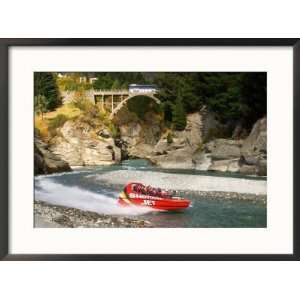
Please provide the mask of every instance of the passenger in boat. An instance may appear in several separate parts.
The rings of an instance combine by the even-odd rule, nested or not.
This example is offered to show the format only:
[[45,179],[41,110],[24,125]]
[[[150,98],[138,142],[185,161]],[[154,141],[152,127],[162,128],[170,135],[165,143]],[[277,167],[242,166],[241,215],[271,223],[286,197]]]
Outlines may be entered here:
[[136,189],[137,194],[138,193],[142,193],[142,186],[140,185],[136,185],[135,187]]
[[152,188],[152,195],[154,196],[158,196],[158,189]]
[[149,186],[144,186],[144,190],[143,188],[144,194],[148,194],[149,192]]
[[133,191],[137,193],[138,193],[138,186],[136,185],[133,186]]
[[158,197],[162,197],[162,192],[161,188],[157,188],[156,193]]
[[149,184],[146,188],[146,194],[149,195],[153,195],[154,190]]
[[172,197],[172,193],[168,190],[162,190],[162,197],[167,198],[168,198]]
[[161,192],[161,196],[165,198],[167,195],[167,194],[166,190],[162,190]]

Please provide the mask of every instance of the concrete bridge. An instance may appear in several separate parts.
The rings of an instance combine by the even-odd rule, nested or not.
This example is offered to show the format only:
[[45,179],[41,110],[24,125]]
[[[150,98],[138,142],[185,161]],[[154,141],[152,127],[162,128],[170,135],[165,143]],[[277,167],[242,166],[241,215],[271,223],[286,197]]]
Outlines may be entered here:
[[[156,97],[154,93],[144,92],[133,93],[126,89],[119,90],[88,90],[84,92],[84,97],[96,105],[99,105],[103,111],[104,110],[110,112],[110,118],[112,119],[116,114],[118,112],[126,105],[129,100],[137,96],[145,96],[150,98],[157,103],[160,104],[160,100]],[[72,102],[75,96],[75,92],[63,92],[62,95],[63,99],[63,103]]]

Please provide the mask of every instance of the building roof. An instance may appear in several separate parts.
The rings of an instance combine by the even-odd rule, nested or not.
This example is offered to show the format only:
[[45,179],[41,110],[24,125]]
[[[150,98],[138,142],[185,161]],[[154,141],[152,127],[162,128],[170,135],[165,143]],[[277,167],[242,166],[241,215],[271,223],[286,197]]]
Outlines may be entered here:
[[129,88],[153,88],[157,89],[157,86],[153,84],[129,84]]

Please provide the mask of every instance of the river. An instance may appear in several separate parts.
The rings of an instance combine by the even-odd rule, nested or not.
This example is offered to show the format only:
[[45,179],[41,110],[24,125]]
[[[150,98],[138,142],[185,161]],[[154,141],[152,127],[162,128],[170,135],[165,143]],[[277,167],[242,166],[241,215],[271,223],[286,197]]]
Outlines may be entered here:
[[[253,191],[258,195],[266,193],[266,178],[247,177],[231,174],[222,174],[191,170],[165,170],[150,165],[144,160],[128,160],[119,165],[91,167],[84,167],[76,169],[72,172],[38,176],[35,177],[35,199],[51,204],[67,206],[108,215],[121,215],[149,221],[156,227],[233,227],[237,228],[244,227],[266,227],[266,218],[267,207],[266,202],[252,197],[251,200],[216,196],[206,196],[196,191],[209,191],[218,190],[223,192],[240,191],[246,193]],[[124,183],[137,180],[145,184],[176,189],[192,202],[192,206],[184,212],[156,212],[150,209],[133,207],[125,208],[118,205],[117,200]]]

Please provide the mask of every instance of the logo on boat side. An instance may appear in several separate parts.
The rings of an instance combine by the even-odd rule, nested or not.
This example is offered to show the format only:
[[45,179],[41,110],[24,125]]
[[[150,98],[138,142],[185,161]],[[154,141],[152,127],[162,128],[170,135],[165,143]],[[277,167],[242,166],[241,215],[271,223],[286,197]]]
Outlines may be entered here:
[[156,199],[158,198],[153,196],[140,194],[130,193],[129,196],[130,198],[134,198],[147,199]]
[[144,204],[150,206],[154,206],[155,205],[155,201],[151,200],[144,200]]

